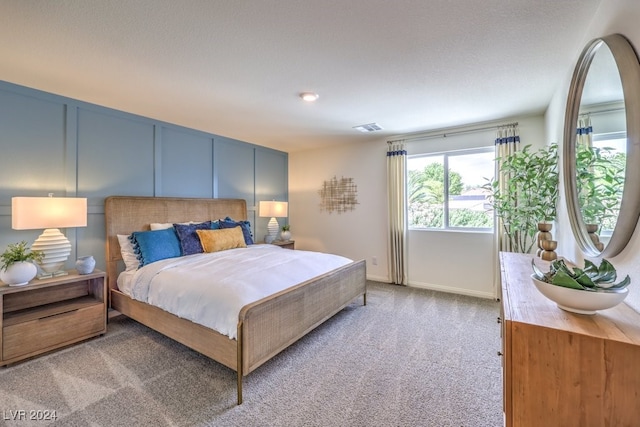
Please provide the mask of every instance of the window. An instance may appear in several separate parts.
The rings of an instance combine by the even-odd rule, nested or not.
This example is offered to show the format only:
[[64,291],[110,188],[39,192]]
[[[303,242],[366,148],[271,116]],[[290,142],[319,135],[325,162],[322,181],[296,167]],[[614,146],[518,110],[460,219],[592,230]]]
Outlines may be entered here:
[[410,229],[441,229],[492,230],[494,222],[493,212],[489,203],[488,194],[482,187],[487,181],[493,179],[495,154],[493,146],[480,149],[468,150],[427,155],[409,156],[407,163],[407,174],[408,223]]
[[[599,233],[601,237],[612,235],[618,217],[624,186],[624,181],[626,162],[626,153],[627,137],[625,131],[608,133],[593,134],[592,143],[592,147],[598,151],[599,156],[602,160],[597,164],[600,166],[591,171],[592,175],[590,179],[595,188],[599,189],[599,198],[607,207],[599,221],[601,226]],[[581,205],[583,209],[583,219],[587,219],[583,207],[588,203],[581,201]]]
[[625,131],[620,132],[597,134],[593,134],[593,139],[592,143],[594,147],[605,148],[609,148],[613,152],[622,153],[626,153],[627,136]]

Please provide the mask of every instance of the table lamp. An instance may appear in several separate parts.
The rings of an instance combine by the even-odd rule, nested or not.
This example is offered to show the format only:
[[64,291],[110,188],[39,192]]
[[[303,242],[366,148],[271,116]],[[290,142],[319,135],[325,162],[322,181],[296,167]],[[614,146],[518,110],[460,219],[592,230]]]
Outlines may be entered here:
[[279,226],[276,217],[288,217],[288,202],[268,201],[259,201],[259,217],[271,217],[267,227],[268,231],[268,234],[265,239],[265,243],[272,243],[276,238],[279,230]]
[[31,246],[31,250],[41,251],[44,255],[43,260],[37,264],[44,273],[37,277],[41,278],[50,277],[67,274],[64,270],[64,265],[71,252],[71,242],[60,232],[59,228],[78,227],[83,227],[87,225],[87,198],[53,197],[51,193],[48,197],[12,197],[12,228],[16,230],[45,229]]

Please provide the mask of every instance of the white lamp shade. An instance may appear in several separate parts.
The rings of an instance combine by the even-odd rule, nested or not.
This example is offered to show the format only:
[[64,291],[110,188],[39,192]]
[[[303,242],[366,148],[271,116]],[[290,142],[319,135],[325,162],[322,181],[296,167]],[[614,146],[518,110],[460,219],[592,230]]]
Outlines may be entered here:
[[45,257],[38,263],[42,271],[47,275],[66,274],[62,270],[71,252],[71,242],[57,229],[72,227],[83,227],[87,225],[87,198],[41,197],[12,197],[12,228],[16,230],[45,229],[30,248],[35,251],[41,251]]
[[259,201],[259,217],[288,217],[288,202],[272,201]]
[[12,197],[12,228],[16,230],[41,229],[76,227],[83,227],[87,225],[87,198],[47,197]]

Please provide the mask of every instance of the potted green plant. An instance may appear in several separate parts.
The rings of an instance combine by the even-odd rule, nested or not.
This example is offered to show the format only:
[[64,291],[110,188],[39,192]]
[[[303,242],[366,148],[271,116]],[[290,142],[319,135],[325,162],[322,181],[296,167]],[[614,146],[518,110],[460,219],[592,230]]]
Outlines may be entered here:
[[1,265],[0,266],[0,280],[12,286],[17,286],[27,284],[30,280],[34,278],[37,273],[37,268],[32,261],[38,262],[42,261],[44,254],[40,251],[30,251],[25,241],[22,242],[14,244],[9,244],[7,248],[0,256]]
[[536,242],[535,238],[539,223],[551,224],[556,216],[556,208],[558,197],[558,163],[557,144],[553,143],[536,151],[531,151],[531,145],[527,145],[521,150],[495,160],[499,162],[499,172],[504,179],[500,181],[495,179],[485,184],[484,188],[490,192],[492,206],[502,223],[502,231],[507,237],[514,252],[529,253]]
[[286,224],[281,227],[281,232],[280,237],[281,235],[281,240],[287,241],[290,240],[291,236],[290,229],[290,225],[288,224]]

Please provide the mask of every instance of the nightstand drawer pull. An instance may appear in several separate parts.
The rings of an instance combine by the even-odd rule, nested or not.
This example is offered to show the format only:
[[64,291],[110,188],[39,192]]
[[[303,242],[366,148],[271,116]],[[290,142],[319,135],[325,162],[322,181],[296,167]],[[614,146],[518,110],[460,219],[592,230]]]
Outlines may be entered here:
[[71,310],[59,313],[53,314],[46,316],[42,317],[36,320],[40,321],[48,319],[54,317],[72,314],[78,311],[78,309],[74,309],[72,310]]

